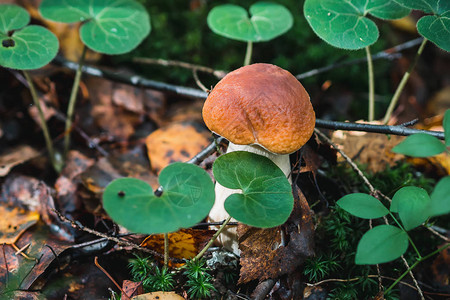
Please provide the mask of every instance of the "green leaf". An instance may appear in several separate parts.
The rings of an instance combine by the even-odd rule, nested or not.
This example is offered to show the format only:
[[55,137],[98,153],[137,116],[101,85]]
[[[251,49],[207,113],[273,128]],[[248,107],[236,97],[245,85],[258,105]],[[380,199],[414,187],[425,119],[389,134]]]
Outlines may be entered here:
[[433,156],[441,153],[446,151],[446,147],[440,140],[433,136],[423,133],[418,133],[407,137],[406,139],[392,149],[393,152],[415,157],[424,157]]
[[365,233],[359,242],[355,258],[355,263],[360,265],[367,264],[378,264],[388,262],[396,259],[406,252],[408,245],[408,238],[406,232],[397,227],[389,225],[380,225],[372,229]]
[[288,31],[293,26],[293,18],[290,12],[283,6],[275,3],[265,2],[257,2],[250,7],[250,19],[246,10],[240,6],[229,4],[221,5],[213,8],[208,15],[207,20],[208,25],[212,31],[218,34],[231,39],[248,42],[249,41],[255,42],[268,41]]
[[165,233],[192,226],[200,221],[208,214],[214,203],[214,185],[209,176],[204,170],[197,166],[185,163],[173,163],[161,171],[158,182],[163,186],[163,194],[159,197],[155,196],[150,185],[143,181],[133,178],[124,178],[116,179],[107,186],[103,194],[103,204],[104,208],[114,221],[131,231],[148,234]]
[[417,27],[419,34],[436,44],[437,46],[446,51],[450,52],[450,1],[446,0],[394,0],[398,3],[406,7],[417,10],[421,10],[432,15],[422,17],[417,23]]
[[447,109],[444,115],[443,122],[444,133],[445,139],[445,143],[448,148],[450,145],[450,109]]
[[423,189],[418,187],[412,186],[404,187],[397,191],[392,199],[390,210],[393,212],[398,212],[401,221],[405,229],[406,230],[410,230],[422,224],[430,216],[430,212],[429,208],[431,200],[427,192]]
[[382,19],[389,20],[402,18],[408,15],[411,11],[411,10],[397,3],[393,0],[370,0],[367,4],[366,12],[367,12],[376,17]]
[[131,0],[43,0],[40,7],[40,11],[43,17],[53,21],[67,23],[84,22],[80,29],[80,36],[84,44],[93,50],[101,53],[112,54],[120,54],[128,52],[137,47],[150,32],[150,18],[145,8],[138,2]]
[[220,156],[215,162],[213,166],[213,172],[216,179],[221,185],[231,189],[238,189],[242,190],[242,194],[237,193],[229,196],[226,200],[224,205],[227,212],[234,218],[239,221],[252,226],[264,228],[274,227],[283,224],[288,218],[293,208],[293,198],[291,186],[284,174],[271,160],[263,156],[247,152],[237,151]]
[[10,44],[6,47],[3,45],[6,39],[2,39],[2,44],[0,47],[0,65],[10,68],[24,70],[37,69],[47,64],[56,56],[59,46],[56,36],[44,27],[35,25],[31,25],[14,32],[8,40]]
[[7,35],[9,31],[16,30],[21,28],[25,26],[29,23],[30,19],[29,13],[25,9],[21,7],[16,5],[4,4],[0,4],[0,35]]
[[351,214],[360,218],[369,219],[373,219],[382,217],[388,214],[389,210],[377,199],[367,194],[361,193],[353,193],[343,197],[337,201],[337,205],[343,209]]
[[435,187],[431,195],[431,204],[430,215],[433,216],[443,215],[449,213],[450,213],[450,176],[446,176],[439,181]]

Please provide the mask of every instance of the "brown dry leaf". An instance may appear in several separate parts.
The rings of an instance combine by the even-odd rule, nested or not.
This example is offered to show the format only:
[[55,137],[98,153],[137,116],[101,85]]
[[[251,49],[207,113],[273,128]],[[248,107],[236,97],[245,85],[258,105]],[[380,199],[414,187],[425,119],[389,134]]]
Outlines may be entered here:
[[[294,194],[294,208],[287,222],[280,227],[269,229],[259,229],[240,224],[238,227],[239,245],[241,252],[240,262],[241,266],[239,284],[248,282],[252,280],[257,280],[261,281],[270,278],[277,278],[282,275],[291,273],[300,265],[304,262],[305,258],[313,255],[314,231],[314,226],[311,211],[305,198],[298,187]],[[288,243],[284,246],[279,244],[281,232],[282,230]]]
[[[128,299],[131,297],[141,295],[139,294],[143,294],[143,287],[142,282],[135,282],[128,280],[124,280],[122,284],[122,289],[124,293],[126,294]],[[122,294],[122,298],[123,300],[125,295]]]
[[[185,229],[180,229],[179,231],[168,234],[169,242],[169,256],[173,258],[188,259],[195,257],[217,231],[213,230]],[[160,253],[164,253],[164,234],[149,235],[141,244],[141,246],[151,249]],[[182,265],[169,262],[169,265],[175,267],[179,267]]]
[[142,117],[144,113],[143,111],[138,114],[127,110],[125,108],[114,105],[112,97],[114,90],[114,84],[108,80],[100,78],[89,77],[86,81],[86,84],[90,93],[90,98],[92,105],[92,109],[91,113],[95,123],[99,128],[107,133],[113,140],[127,140],[134,133],[137,126],[142,123],[143,119]]
[[209,138],[211,135],[207,129],[196,123],[175,123],[166,127],[158,129],[149,135],[146,139],[148,154],[153,170],[158,173],[165,167],[171,163],[179,161],[186,161],[196,155],[210,143]]
[[428,102],[427,100],[427,105],[426,110],[428,115],[435,116],[439,115],[442,120],[444,114],[447,109],[450,109],[450,86],[446,86],[441,90],[436,93]]
[[[402,137],[393,135],[389,136],[383,134],[351,131],[343,131],[339,130],[333,132],[332,141],[337,144],[351,159],[356,160],[360,163],[367,165],[367,170],[376,173],[384,170],[387,165],[394,166],[396,162],[405,157],[400,154],[394,153],[390,150],[402,140]],[[343,158],[339,155],[338,160],[343,160]]]
[[20,145],[18,146],[8,150],[9,151],[0,157],[0,177],[6,176],[13,167],[23,163],[38,156],[39,152],[33,148],[27,145]]
[[36,223],[40,219],[39,213],[31,211],[27,211],[23,208],[15,207],[0,206],[0,216],[2,216],[0,220],[0,244],[4,243],[7,244],[14,244],[21,234]]
[[450,283],[450,248],[447,248],[439,253],[437,257],[434,260],[431,267],[434,278],[434,280],[432,281],[439,283],[439,285],[448,287]]
[[323,299],[327,299],[326,298],[328,295],[328,293],[323,287],[319,286],[306,286],[303,292],[303,300]]
[[132,300],[183,300],[185,299],[174,292],[152,292],[150,293],[144,294],[137,296],[133,297]]
[[314,176],[316,175],[316,171],[317,171],[321,163],[320,158],[318,154],[309,144],[305,144],[302,148],[302,158],[303,158],[305,162],[305,166],[300,167],[300,172],[312,172]]
[[195,121],[193,122],[203,123],[202,111],[204,100],[202,99],[194,99],[196,100],[175,102],[168,107],[166,118],[167,118],[167,123],[177,123],[188,122]]

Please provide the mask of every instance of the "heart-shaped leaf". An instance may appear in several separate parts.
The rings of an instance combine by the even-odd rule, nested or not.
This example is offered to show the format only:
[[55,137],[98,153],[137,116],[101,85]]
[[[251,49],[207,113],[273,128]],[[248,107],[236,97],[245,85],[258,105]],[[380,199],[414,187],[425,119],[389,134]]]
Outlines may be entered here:
[[441,153],[446,151],[446,147],[440,140],[433,136],[423,133],[417,133],[409,136],[399,144],[392,148],[392,152],[398,153],[410,156],[417,157],[424,157],[433,156]]
[[98,52],[109,54],[120,54],[128,52],[137,47],[150,32],[150,18],[145,8],[137,2],[132,0],[43,0],[40,7],[40,11],[43,17],[50,20],[63,23],[84,22],[80,29],[80,33],[81,39],[86,46]]
[[431,209],[430,216],[437,216],[445,214],[450,213],[450,176],[446,176],[439,181],[435,187],[431,195]]
[[430,216],[430,212],[429,208],[430,204],[430,198],[427,192],[423,189],[418,187],[412,186],[404,187],[397,191],[392,199],[390,210],[393,212],[398,212],[400,218],[405,229],[406,230],[410,230],[422,224]]
[[25,70],[39,68],[47,64],[56,56],[59,46],[57,38],[48,30],[41,26],[34,25],[26,26],[30,19],[28,12],[24,9],[15,5],[0,5],[0,65],[9,68]]
[[386,19],[391,19],[400,18],[409,14],[410,10],[396,3],[392,0],[376,0],[372,1],[354,0],[349,0],[345,1],[339,0],[306,0],[304,6],[304,14],[310,26],[317,35],[328,43],[335,47],[354,50],[363,48],[372,44],[378,39],[379,34],[378,29],[374,22],[366,17],[367,13],[379,18]]
[[351,214],[360,218],[369,219],[373,219],[382,217],[389,213],[389,211],[380,201],[373,197],[367,194],[361,193],[353,193],[343,197],[337,201],[337,205],[343,209]]
[[266,157],[248,152],[236,151],[220,156],[215,162],[213,166],[213,172],[216,179],[221,185],[231,189],[240,189],[242,194],[236,193],[229,196],[226,200],[224,205],[226,210],[232,217],[241,222],[255,227],[268,228],[277,226],[283,224],[288,218],[293,208],[293,198],[291,186],[284,174],[279,167]]
[[218,6],[212,9],[208,15],[207,20],[208,25],[213,32],[231,39],[248,42],[249,41],[255,42],[268,41],[288,31],[293,26],[293,18],[290,12],[283,6],[278,4],[266,2],[260,2],[253,4],[250,8],[251,17],[249,19],[248,12],[243,8],[236,5],[227,4]]
[[380,225],[366,232],[359,242],[355,258],[355,264],[378,264],[391,261],[399,257],[406,252],[408,245],[408,238],[406,232],[397,227],[389,225]]
[[164,190],[160,197],[155,196],[150,185],[143,181],[133,178],[124,178],[116,179],[107,186],[103,194],[103,204],[104,208],[114,221],[131,231],[148,234],[165,233],[192,226],[199,222],[208,214],[214,203],[214,185],[209,176],[204,170],[197,166],[185,163],[173,163],[161,171],[159,181]]
[[411,9],[421,10],[432,15],[422,17],[417,23],[417,27],[419,34],[436,44],[437,46],[446,51],[450,52],[450,1],[446,0],[394,0],[402,5]]

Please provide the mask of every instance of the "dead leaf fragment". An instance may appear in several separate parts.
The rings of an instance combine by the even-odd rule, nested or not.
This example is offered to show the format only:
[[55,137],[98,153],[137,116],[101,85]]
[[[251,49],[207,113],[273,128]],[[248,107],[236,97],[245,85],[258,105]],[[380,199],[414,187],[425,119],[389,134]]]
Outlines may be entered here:
[[174,292],[153,292],[151,293],[144,294],[137,296],[133,297],[132,300],[183,300],[185,299]]
[[6,176],[12,168],[25,162],[38,156],[39,152],[33,148],[27,145],[20,145],[16,147],[8,150],[8,152],[0,156],[0,177]]
[[[169,240],[169,256],[174,258],[185,259],[189,259],[195,257],[211,238],[216,231],[214,230],[186,229],[180,229],[179,231],[168,234]],[[164,234],[149,235],[141,244],[141,246],[154,250],[160,253],[164,253]],[[172,266],[179,267],[181,264],[168,263]]]
[[36,223],[39,219],[39,213],[31,211],[26,211],[25,209],[17,207],[0,206],[0,216],[2,216],[0,220],[0,244],[4,243],[7,244],[14,244],[21,234]]
[[171,163],[179,161],[187,161],[209,145],[209,138],[211,135],[209,131],[198,123],[175,123],[166,127],[160,128],[149,135],[146,140],[148,155],[153,169],[157,174],[165,167]]

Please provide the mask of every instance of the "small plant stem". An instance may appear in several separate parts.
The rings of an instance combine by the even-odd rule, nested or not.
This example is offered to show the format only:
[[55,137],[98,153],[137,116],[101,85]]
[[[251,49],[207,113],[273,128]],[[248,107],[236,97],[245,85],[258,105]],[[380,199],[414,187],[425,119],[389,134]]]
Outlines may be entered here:
[[251,60],[253,46],[253,42],[252,41],[248,41],[247,44],[246,53],[244,62],[244,66],[246,66],[250,64]]
[[389,291],[393,289],[398,282],[399,282],[413,269],[421,262],[429,258],[445,249],[450,246],[450,243],[447,243],[447,244],[425,256],[420,258],[412,265],[399,277],[397,279],[389,288],[385,290],[384,294],[386,295]]
[[369,93],[368,114],[368,118],[369,122],[373,121],[374,119],[375,102],[374,97],[375,97],[374,92],[374,77],[373,64],[372,57],[369,46],[365,47],[367,57],[368,69],[368,75]]
[[121,293],[127,297],[129,297],[124,291],[121,287],[112,277],[98,262],[98,258],[97,255],[94,259],[94,264],[108,277],[121,292]]
[[422,257],[416,246],[410,237],[407,232],[390,211],[389,214],[398,226],[405,232],[410,243],[413,248],[418,256],[418,259],[421,259]]
[[37,107],[39,115],[47,149],[51,163],[54,169],[59,173],[60,169],[56,161],[55,154],[52,141],[50,135],[43,111],[42,110],[37,93],[32,80],[28,72],[27,71],[23,71],[25,77],[28,83],[31,95],[35,106]]
[[383,122],[385,124],[387,124],[399,99],[400,96],[409,78],[411,73],[415,66],[419,58],[422,53],[425,46],[428,40],[424,38],[417,52],[413,61],[410,65],[408,69],[403,76],[392,98],[388,108],[384,117]]
[[229,216],[223,223],[219,228],[215,234],[214,234],[210,240],[206,245],[193,259],[194,261],[200,259],[213,243],[226,227],[229,222],[230,222],[231,218],[231,216]]
[[166,268],[168,267],[169,255],[169,242],[168,233],[164,233],[164,268]]
[[82,75],[82,68],[86,53],[87,48],[84,44],[81,56],[79,60],[78,67],[75,76],[69,100],[67,112],[67,116],[65,129],[64,148],[64,159],[65,159],[69,150],[70,144],[70,136],[73,118],[73,115],[76,102],[76,98],[79,87],[81,75]]

